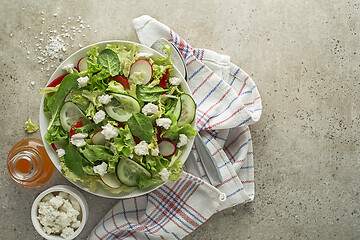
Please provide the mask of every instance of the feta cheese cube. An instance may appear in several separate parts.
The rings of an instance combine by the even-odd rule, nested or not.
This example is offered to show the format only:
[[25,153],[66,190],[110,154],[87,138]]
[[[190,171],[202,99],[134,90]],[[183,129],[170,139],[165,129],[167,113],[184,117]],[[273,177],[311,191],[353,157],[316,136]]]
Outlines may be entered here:
[[74,64],[68,64],[64,66],[63,69],[64,70],[69,73],[73,73],[74,72],[73,67],[74,69]]
[[166,168],[163,168],[159,173],[159,174],[161,177],[161,178],[163,181],[167,181],[169,177],[170,173]]
[[63,157],[65,154],[65,150],[61,148],[57,149],[56,151],[59,158]]

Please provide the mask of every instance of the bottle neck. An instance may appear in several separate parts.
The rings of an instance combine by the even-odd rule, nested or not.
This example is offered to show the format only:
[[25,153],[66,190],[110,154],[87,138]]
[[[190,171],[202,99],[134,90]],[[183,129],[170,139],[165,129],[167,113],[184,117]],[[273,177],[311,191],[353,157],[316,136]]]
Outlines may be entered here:
[[35,150],[31,149],[25,149],[20,151],[9,160],[8,165],[10,173],[14,179],[14,180],[19,181],[30,181],[36,178],[37,173],[39,173],[42,167],[41,164],[41,160],[39,155]]

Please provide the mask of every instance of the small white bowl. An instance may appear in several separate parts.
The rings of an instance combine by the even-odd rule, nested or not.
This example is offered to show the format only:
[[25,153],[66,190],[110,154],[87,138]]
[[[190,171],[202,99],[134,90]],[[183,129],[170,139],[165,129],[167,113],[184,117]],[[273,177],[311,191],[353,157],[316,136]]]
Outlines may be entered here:
[[64,185],[58,185],[50,188],[44,191],[40,194],[37,197],[34,201],[31,211],[31,217],[33,225],[39,234],[46,239],[51,240],[64,240],[60,235],[50,234],[45,233],[41,224],[37,218],[38,214],[38,206],[40,202],[47,194],[55,192],[63,192],[67,193],[75,198],[78,202],[80,206],[81,210],[81,222],[80,226],[72,235],[65,239],[69,240],[73,239],[79,235],[83,229],[88,218],[88,212],[89,214],[88,205],[85,198],[79,191],[72,187]]

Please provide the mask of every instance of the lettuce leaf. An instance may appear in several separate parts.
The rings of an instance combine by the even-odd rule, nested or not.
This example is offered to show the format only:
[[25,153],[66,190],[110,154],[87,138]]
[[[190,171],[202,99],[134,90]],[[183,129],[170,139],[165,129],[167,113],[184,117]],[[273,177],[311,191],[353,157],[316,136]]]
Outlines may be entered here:
[[118,129],[119,137],[114,139],[114,146],[117,154],[122,155],[126,157],[130,157],[130,156],[133,152],[134,149],[136,145],[136,143],[133,138],[132,134],[127,124],[124,128],[120,128]]
[[48,144],[51,144],[62,139],[67,139],[68,137],[68,133],[61,127],[59,123],[55,123],[50,127],[44,136]]
[[125,92],[123,85],[117,82],[112,80],[113,81],[110,81],[106,90],[107,91],[115,92],[119,92],[120,93]]
[[103,161],[108,162],[112,160],[113,160],[114,156],[111,152],[108,147],[101,145],[92,145],[86,144],[84,147],[80,148],[79,149],[79,150],[87,160],[93,164],[97,161]]
[[190,136],[194,136],[197,134],[196,130],[194,130],[190,124],[186,124],[183,126],[179,128],[177,124],[177,120],[173,113],[171,112],[169,112],[164,115],[172,120],[172,123],[169,129],[166,130],[162,135],[162,137],[171,139],[172,140],[176,140],[178,139],[180,134],[184,134],[189,137]]

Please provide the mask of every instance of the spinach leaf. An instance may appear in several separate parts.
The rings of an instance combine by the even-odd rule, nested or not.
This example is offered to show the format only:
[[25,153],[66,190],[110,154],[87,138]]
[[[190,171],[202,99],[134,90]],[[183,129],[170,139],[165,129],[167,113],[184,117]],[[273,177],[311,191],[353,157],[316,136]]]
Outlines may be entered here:
[[64,162],[67,168],[68,168],[75,174],[80,177],[84,176],[83,175],[83,171],[82,164],[83,158],[81,154],[80,154],[75,146],[69,143],[65,149],[66,154],[64,156]]
[[120,71],[120,61],[118,56],[113,50],[107,49],[103,49],[98,56],[99,63],[102,64],[103,68],[107,69],[108,73],[112,76],[118,75]]
[[65,98],[70,91],[77,88],[78,84],[77,80],[78,76],[77,74],[68,74],[68,75],[64,77],[64,78],[60,84],[59,88],[53,95],[49,97],[48,101],[46,102],[47,106],[47,108],[50,112],[51,114],[51,118],[49,123],[48,130],[49,130],[59,113],[62,106]]
[[161,94],[166,90],[159,86],[150,87],[146,85],[138,85],[136,89],[136,94],[138,99],[145,102],[157,102]]
[[154,133],[154,130],[151,122],[144,114],[140,113],[134,113],[128,120],[128,124],[131,131],[133,135],[137,136],[140,140],[145,140],[143,141],[149,142],[151,141]]

